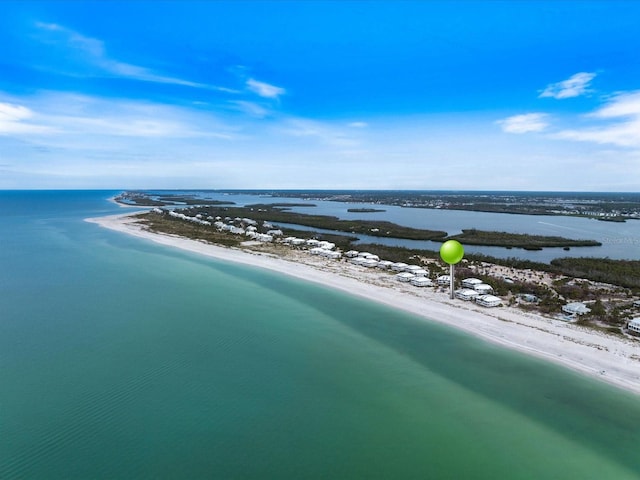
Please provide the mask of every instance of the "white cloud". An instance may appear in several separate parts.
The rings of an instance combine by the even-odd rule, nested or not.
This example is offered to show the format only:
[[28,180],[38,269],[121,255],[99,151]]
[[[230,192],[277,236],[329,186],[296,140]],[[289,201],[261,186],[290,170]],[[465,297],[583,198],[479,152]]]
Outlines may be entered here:
[[0,103],[0,135],[47,133],[57,138],[46,141],[55,143],[69,138],[76,142],[89,138],[101,138],[107,145],[115,137],[146,138],[181,138],[206,137],[230,139],[235,137],[237,129],[228,125],[210,113],[191,110],[176,106],[114,98],[103,98],[84,95],[55,92],[44,92],[36,96],[22,100],[23,106],[13,102]]
[[604,118],[610,118],[630,116],[636,117],[640,116],[640,91],[634,91],[630,92],[623,92],[613,96],[606,105],[594,113],[592,116]]
[[356,128],[365,128],[369,125],[365,122],[358,121],[356,122],[352,122],[348,124],[349,127]]
[[[159,74],[147,68],[119,61],[109,57],[103,41],[86,36],[58,24],[49,24],[39,22],[35,24],[45,35],[41,40],[48,44],[60,45],[71,50],[79,57],[77,60],[98,70],[101,75],[108,75],[148,82],[177,85],[221,91],[229,93],[240,93],[235,90],[223,87],[213,86]],[[77,70],[71,74],[76,75]]]
[[262,82],[256,80],[252,78],[247,80],[246,84],[249,90],[253,92],[262,97],[269,98],[277,99],[281,95],[285,94],[286,92],[284,88],[279,87]]
[[561,131],[554,135],[555,138],[615,145],[623,147],[640,147],[640,91],[617,94],[603,107],[587,116],[589,118],[605,122],[599,125],[581,129],[569,129]]
[[549,124],[544,120],[547,118],[547,114],[541,113],[530,113],[528,114],[524,114],[512,116],[496,122],[501,126],[503,131],[509,133],[520,134],[532,132],[539,132],[545,129]]
[[235,109],[255,118],[263,118],[269,115],[270,111],[266,108],[254,102],[244,101],[231,101],[230,104],[234,106]]
[[52,133],[54,129],[49,127],[28,122],[28,120],[34,117],[34,112],[30,109],[24,106],[10,103],[0,103],[0,135],[31,134]]
[[549,97],[557,99],[563,99],[575,97],[591,92],[588,88],[591,81],[596,77],[596,73],[581,72],[575,74],[566,80],[548,85],[539,95],[540,98]]
[[287,136],[300,138],[309,146],[308,140],[312,139],[322,144],[333,148],[348,149],[352,149],[360,146],[360,140],[356,137],[356,133],[352,131],[345,131],[344,127],[339,127],[328,122],[322,122],[305,118],[296,118],[293,117],[285,119],[282,123],[278,125],[278,134],[283,134]]

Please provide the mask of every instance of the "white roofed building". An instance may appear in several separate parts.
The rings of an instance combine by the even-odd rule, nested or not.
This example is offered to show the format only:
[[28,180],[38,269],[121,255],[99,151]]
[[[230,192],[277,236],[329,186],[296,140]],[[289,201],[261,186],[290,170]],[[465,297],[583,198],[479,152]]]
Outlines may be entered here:
[[427,277],[429,273],[427,270],[423,269],[416,269],[409,272],[419,277]]
[[575,302],[566,304],[562,307],[562,311],[570,315],[583,315],[591,312],[591,309],[587,307],[584,303],[580,302]]
[[415,278],[411,279],[411,284],[418,287],[425,287],[432,286],[433,282],[428,278],[423,276],[416,276]]
[[438,276],[436,280],[437,284],[441,286],[445,286],[449,285],[451,278],[449,275],[440,275],[442,276]]
[[382,260],[378,262],[377,267],[377,268],[384,269],[389,269],[393,263],[393,262],[386,260]]
[[468,279],[463,279],[461,283],[463,287],[471,289],[473,289],[475,286],[483,283],[480,279],[474,278],[466,278]]
[[402,262],[396,262],[391,265],[391,270],[396,271],[404,271],[405,267],[407,267],[407,264]]
[[416,270],[420,270],[424,269],[420,266],[416,265],[408,265],[403,269],[406,271],[411,272]]
[[396,279],[401,282],[409,282],[415,278],[417,278],[412,274],[408,272],[402,272],[396,275],[395,274]]
[[632,319],[627,325],[627,328],[629,332],[629,333],[640,336],[640,317]]
[[476,291],[472,289],[459,289],[454,292],[456,298],[466,301],[471,301],[478,297],[480,294]]
[[490,294],[493,293],[493,289],[490,285],[482,283],[474,286],[473,289],[477,291],[482,295]]
[[482,306],[487,307],[496,307],[501,305],[501,299],[493,295],[480,295],[475,299],[476,303]]

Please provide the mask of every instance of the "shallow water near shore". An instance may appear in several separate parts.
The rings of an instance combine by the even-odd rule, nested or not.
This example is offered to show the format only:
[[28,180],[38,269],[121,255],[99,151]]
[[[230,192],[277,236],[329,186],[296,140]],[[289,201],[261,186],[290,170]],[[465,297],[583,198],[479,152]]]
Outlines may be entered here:
[[398,311],[282,275],[187,254],[85,223],[82,218],[123,211],[105,200],[110,192],[0,193],[0,478],[499,478],[522,479],[561,478],[639,478],[640,404],[638,397],[548,363],[521,355]]

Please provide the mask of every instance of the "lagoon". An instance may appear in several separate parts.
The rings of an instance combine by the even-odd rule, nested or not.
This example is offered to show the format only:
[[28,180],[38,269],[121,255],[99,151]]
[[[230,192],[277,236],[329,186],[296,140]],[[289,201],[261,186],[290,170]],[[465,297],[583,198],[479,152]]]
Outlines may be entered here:
[[[593,219],[564,216],[524,215],[437,209],[413,208],[365,203],[352,203],[316,200],[311,201],[293,197],[282,197],[244,193],[233,193],[214,191],[194,192],[206,199],[234,201],[238,206],[274,203],[308,203],[316,207],[291,207],[292,212],[335,216],[341,219],[385,220],[407,227],[446,231],[450,235],[461,233],[463,229],[475,228],[481,230],[499,231],[537,235],[560,236],[565,238],[595,240],[603,244],[596,247],[574,247],[567,251],[560,248],[545,248],[540,251],[529,251],[522,249],[508,249],[500,247],[464,246],[467,253],[479,253],[499,258],[515,257],[544,263],[548,263],[555,258],[568,257],[591,257],[636,260],[640,259],[640,220],[630,219],[623,223],[604,222]],[[363,243],[378,243],[415,249],[440,250],[438,242],[359,236]],[[362,208],[383,208],[386,212],[359,213],[347,211],[355,206]]]

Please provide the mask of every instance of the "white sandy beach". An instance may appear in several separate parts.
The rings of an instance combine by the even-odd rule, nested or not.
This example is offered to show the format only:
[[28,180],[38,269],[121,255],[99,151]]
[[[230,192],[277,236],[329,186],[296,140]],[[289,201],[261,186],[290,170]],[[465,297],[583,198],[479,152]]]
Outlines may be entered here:
[[468,302],[449,299],[447,294],[398,282],[388,273],[375,269],[368,269],[342,261],[330,260],[302,253],[291,252],[285,258],[247,248],[227,248],[165,234],[158,234],[147,231],[130,216],[137,212],[85,220],[107,228],[129,234],[161,244],[220,259],[272,270],[291,276],[318,283],[406,311],[432,321],[438,322],[463,330],[492,342],[566,366],[640,395],[640,341],[611,336],[573,324],[529,313],[510,307],[487,309]]

